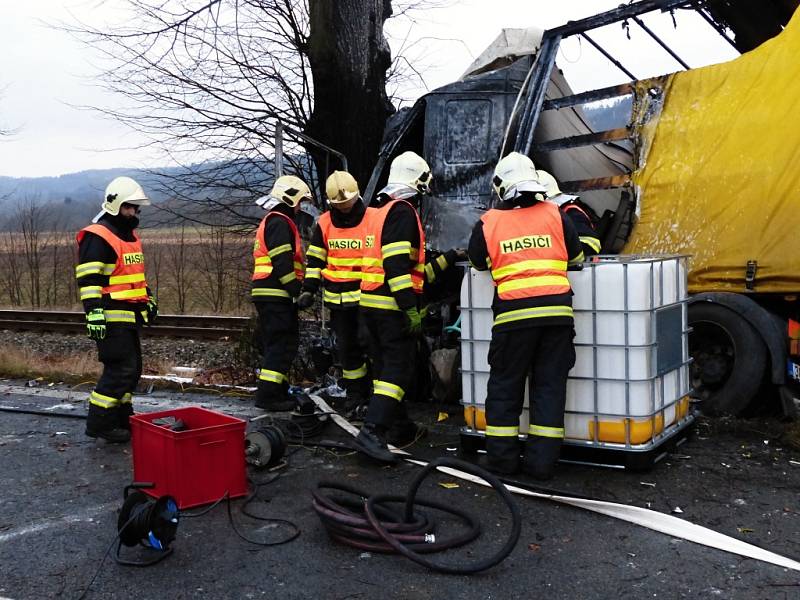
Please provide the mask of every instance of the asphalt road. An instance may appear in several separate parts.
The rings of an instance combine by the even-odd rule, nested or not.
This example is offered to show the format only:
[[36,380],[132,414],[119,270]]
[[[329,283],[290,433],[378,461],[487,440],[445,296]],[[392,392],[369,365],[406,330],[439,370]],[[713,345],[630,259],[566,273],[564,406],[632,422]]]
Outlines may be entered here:
[[[401,557],[366,553],[330,542],[311,507],[309,490],[321,479],[338,479],[372,492],[403,493],[419,468],[405,463],[395,467],[376,467],[356,455],[297,448],[276,481],[260,488],[252,512],[292,520],[302,534],[289,544],[264,548],[242,541],[232,529],[223,504],[202,517],[181,520],[173,555],[155,566],[143,569],[121,567],[106,558],[86,598],[273,598],[291,599],[450,598],[742,598],[787,599],[800,597],[800,573],[684,541],[617,520],[551,502],[519,498],[523,519],[522,535],[512,555],[494,569],[474,576],[450,576],[433,573]],[[82,420],[0,413],[0,598],[80,598],[114,538],[123,487],[132,481],[131,447],[106,446],[84,437]],[[800,453],[779,446],[774,422],[752,420],[719,425],[703,421],[692,439],[645,474],[577,465],[562,465],[552,487],[669,513],[680,507],[679,517],[794,558],[800,557],[800,464]],[[483,520],[484,536],[468,549],[446,553],[441,560],[464,560],[495,550],[504,541],[509,524],[508,514],[491,491],[437,473],[424,487],[425,495],[472,510]],[[245,416],[259,414],[247,400],[162,392],[136,399],[139,411],[194,403]],[[420,406],[417,417],[429,425],[429,434],[410,449],[421,458],[456,454],[459,422],[455,417],[435,425],[432,409]],[[34,396],[0,383],[0,406],[81,408],[82,394],[46,388]],[[234,521],[247,536],[278,540],[286,531],[240,515],[241,500],[233,502]],[[342,432],[332,423],[322,437],[342,439]],[[449,533],[445,520],[440,534]]]

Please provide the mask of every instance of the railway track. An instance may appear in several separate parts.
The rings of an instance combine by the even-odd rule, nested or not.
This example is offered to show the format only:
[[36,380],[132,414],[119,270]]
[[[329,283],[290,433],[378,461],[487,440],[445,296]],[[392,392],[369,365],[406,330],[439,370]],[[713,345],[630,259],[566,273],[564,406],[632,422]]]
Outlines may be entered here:
[[[143,336],[188,337],[198,339],[211,339],[234,338],[240,336],[250,320],[246,317],[179,315],[159,315],[155,325],[142,328]],[[0,330],[69,333],[86,333],[84,312],[64,311],[15,310],[0,310]]]

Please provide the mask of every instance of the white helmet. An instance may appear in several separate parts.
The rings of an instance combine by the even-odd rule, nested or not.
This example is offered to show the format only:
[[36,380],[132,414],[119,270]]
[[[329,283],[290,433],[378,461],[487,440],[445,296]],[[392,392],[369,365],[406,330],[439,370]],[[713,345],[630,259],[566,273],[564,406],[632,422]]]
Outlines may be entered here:
[[428,164],[424,159],[414,152],[406,151],[395,158],[391,164],[388,180],[387,184],[393,184],[404,185],[414,189],[417,193],[426,194],[431,194],[432,173]]
[[357,183],[353,176],[348,172],[344,171],[335,171],[326,179],[326,195],[329,201],[333,205],[344,204],[358,197],[359,193],[359,188]]
[[[310,189],[306,183],[298,177],[291,175],[284,175],[277,178],[269,195],[273,199],[279,200],[292,207],[297,206],[302,200],[312,200],[312,195]],[[265,197],[261,197],[255,201],[260,206],[265,206]]]
[[538,170],[536,171],[539,182],[543,184],[546,188],[546,198],[559,206],[578,198],[578,196],[569,194],[565,194],[561,191],[555,178],[549,173],[543,170]]
[[105,191],[104,200],[101,205],[101,210],[92,221],[96,223],[105,212],[113,216],[118,215],[122,204],[130,204],[140,206],[150,205],[151,203],[140,185],[133,178],[122,176],[114,179],[110,182]]
[[546,187],[537,179],[537,172],[531,159],[523,154],[516,152],[512,152],[500,160],[496,166],[492,182],[493,188],[502,201],[510,200],[518,196],[523,192],[546,193]]

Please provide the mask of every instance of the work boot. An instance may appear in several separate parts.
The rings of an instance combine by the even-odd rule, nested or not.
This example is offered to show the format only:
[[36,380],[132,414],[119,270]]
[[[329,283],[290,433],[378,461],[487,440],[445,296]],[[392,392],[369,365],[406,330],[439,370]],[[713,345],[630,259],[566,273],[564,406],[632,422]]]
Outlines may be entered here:
[[551,438],[535,436],[530,436],[525,444],[524,460],[523,469],[524,473],[539,481],[545,481],[553,478],[560,453],[562,440],[558,438]]
[[103,439],[110,443],[126,443],[130,441],[130,431],[119,426],[119,410],[117,407],[105,409],[91,403],[88,411],[85,434],[90,437]]
[[389,444],[398,447],[409,445],[418,439],[424,437],[427,433],[427,429],[423,426],[416,425],[411,419],[397,422],[387,431],[387,440]]
[[389,449],[385,440],[385,435],[381,428],[371,423],[365,423],[354,440],[354,444],[357,450],[380,462],[389,463],[396,463],[398,459]]
[[520,465],[519,461],[500,459],[487,454],[487,456],[483,459],[479,460],[478,465],[484,468],[494,474],[500,476],[509,476],[517,474],[520,469]]
[[129,418],[134,414],[132,403],[127,402],[119,404],[118,413],[118,424],[119,428],[131,431],[131,426]]

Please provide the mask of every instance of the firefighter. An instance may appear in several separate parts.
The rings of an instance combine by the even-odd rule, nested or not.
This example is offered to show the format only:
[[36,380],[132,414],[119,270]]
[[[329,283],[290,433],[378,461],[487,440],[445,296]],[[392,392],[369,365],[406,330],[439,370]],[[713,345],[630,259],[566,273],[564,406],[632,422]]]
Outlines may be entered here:
[[414,378],[416,339],[422,332],[422,316],[420,312],[420,302],[425,276],[425,237],[417,210],[422,197],[430,193],[432,174],[426,161],[413,152],[404,152],[391,162],[387,186],[378,195],[378,208],[370,209],[367,219],[362,267],[360,309],[370,342],[370,356],[373,372],[373,388],[364,424],[355,440],[359,450],[381,462],[396,462],[396,457],[388,449],[386,438],[389,428],[396,422],[409,422],[403,400]]
[[139,332],[140,325],[154,321],[157,314],[157,304],[146,283],[144,258],[140,239],[137,233],[139,207],[149,205],[150,201],[139,184],[129,177],[116,177],[106,188],[101,210],[92,223],[77,233],[79,263],[75,269],[78,288],[86,316],[87,333],[97,344],[99,360],[103,363],[103,372],[89,398],[89,408],[85,432],[87,436],[104,439],[113,443],[124,443],[130,440],[129,416],[133,414],[132,397],[142,372],[142,359]]
[[260,198],[255,202],[267,212],[257,230],[253,249],[254,267],[252,278],[251,296],[259,317],[259,334],[263,351],[257,386],[255,406],[270,411],[287,411],[295,408],[296,402],[288,393],[288,372],[298,350],[299,332],[296,299],[300,293],[304,272],[302,243],[295,220],[302,201],[309,201],[313,198],[307,184],[295,175],[278,176],[269,195]]
[[555,178],[545,170],[537,170],[538,179],[546,188],[546,198],[557,205],[563,213],[569,216],[579,236],[585,258],[600,254],[601,250],[601,242],[596,232],[591,219],[584,209],[578,204],[579,196],[566,194],[561,191]]
[[519,423],[526,379],[531,374],[531,416],[524,456],[524,470],[535,478],[546,479],[552,477],[564,434],[564,415],[567,375],[574,363],[572,293],[566,274],[567,266],[584,261],[580,241],[572,223],[553,203],[542,201],[545,188],[539,181],[532,161],[526,156],[513,152],[497,163],[492,185],[501,201],[497,208],[488,210],[475,225],[469,242],[468,255],[473,268],[490,271],[495,287],[493,306],[494,320],[489,353],[490,375],[487,387],[486,412],[486,444],[489,468],[501,474],[513,474],[519,470]]
[[371,388],[364,351],[359,341],[359,306],[361,275],[361,265],[365,236],[364,231],[366,207],[361,197],[357,183],[350,173],[343,171],[334,171],[326,180],[326,194],[331,210],[322,214],[313,232],[307,252],[307,262],[303,290],[297,301],[298,308],[303,309],[310,307],[322,281],[324,305],[330,310],[332,328],[335,334],[337,350],[343,373],[344,386],[346,390],[346,411],[352,412],[366,403]]

